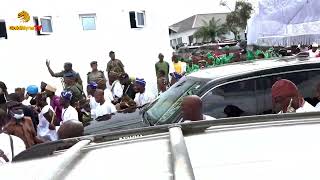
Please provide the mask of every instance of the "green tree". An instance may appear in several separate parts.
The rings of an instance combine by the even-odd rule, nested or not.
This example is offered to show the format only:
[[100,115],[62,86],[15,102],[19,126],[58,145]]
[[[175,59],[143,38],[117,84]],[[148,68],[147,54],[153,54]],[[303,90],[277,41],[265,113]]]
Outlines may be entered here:
[[234,34],[234,37],[236,40],[239,35],[241,30],[239,27],[239,20],[240,22],[239,16],[234,12],[232,12],[228,14],[226,18],[226,23],[223,25],[225,29],[226,29]]
[[226,23],[224,25],[225,28],[233,33],[235,37],[236,40],[240,32],[245,30],[247,26],[247,22],[250,17],[253,10],[252,4],[251,3],[241,0],[236,2],[235,10],[227,15],[226,19]]
[[194,37],[198,38],[202,38],[202,39],[203,42],[207,42],[208,40],[213,41],[217,38],[215,37],[219,37],[225,34],[227,30],[226,30],[225,26],[224,26],[220,23],[221,19],[215,20],[214,16],[208,23],[204,21],[203,22],[205,25],[201,27],[194,33]]

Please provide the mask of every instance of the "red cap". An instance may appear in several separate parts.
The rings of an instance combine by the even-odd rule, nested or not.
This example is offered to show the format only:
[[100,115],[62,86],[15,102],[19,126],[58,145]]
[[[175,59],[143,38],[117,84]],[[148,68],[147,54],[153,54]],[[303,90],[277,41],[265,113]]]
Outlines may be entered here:
[[281,79],[274,83],[274,85],[272,87],[272,98],[280,97],[284,97],[295,96],[299,94],[299,92],[297,86],[292,82],[286,79]]

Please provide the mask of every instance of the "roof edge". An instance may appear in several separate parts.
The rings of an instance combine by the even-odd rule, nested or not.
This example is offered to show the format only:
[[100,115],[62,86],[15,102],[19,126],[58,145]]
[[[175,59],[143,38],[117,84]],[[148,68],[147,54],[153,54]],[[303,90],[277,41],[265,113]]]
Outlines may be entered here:
[[197,21],[198,15],[199,14],[195,15],[194,21],[193,22],[192,29],[194,29],[195,23]]
[[184,21],[187,19],[191,18],[191,17],[195,16],[195,20],[197,17],[197,16],[202,15],[217,14],[230,14],[227,12],[223,13],[209,13],[195,14],[186,18],[171,25],[168,27],[175,27],[175,25]]
[[170,27],[177,27],[174,25],[176,25],[188,19],[194,17],[192,16],[196,16],[197,15],[193,15],[189,17],[175,23],[169,26]]

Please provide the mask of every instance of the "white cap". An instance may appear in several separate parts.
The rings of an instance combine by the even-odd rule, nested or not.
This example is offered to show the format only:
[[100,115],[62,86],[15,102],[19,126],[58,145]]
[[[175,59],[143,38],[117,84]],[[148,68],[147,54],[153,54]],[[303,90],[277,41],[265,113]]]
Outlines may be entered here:
[[45,88],[45,90],[47,90],[55,93],[57,89],[54,87],[48,84]]
[[314,48],[318,48],[320,46],[316,43],[313,43],[312,46]]

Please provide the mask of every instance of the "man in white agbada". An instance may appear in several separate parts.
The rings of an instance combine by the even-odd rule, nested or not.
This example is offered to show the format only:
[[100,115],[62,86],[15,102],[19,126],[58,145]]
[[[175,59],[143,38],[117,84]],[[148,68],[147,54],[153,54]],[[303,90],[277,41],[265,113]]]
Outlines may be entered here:
[[273,108],[274,112],[281,114],[282,113],[294,113],[315,112],[317,111],[317,109],[307,102],[304,99],[297,87],[294,83],[290,81],[285,79],[281,79],[274,83],[272,87],[272,100]]
[[70,104],[70,102],[72,98],[72,93],[73,92],[64,90],[64,91],[61,92],[60,101],[61,105],[63,106],[61,118],[62,120],[61,124],[70,120],[78,120],[79,122],[78,113],[75,108],[73,108]]
[[97,119],[97,118],[105,116],[107,120],[108,119],[112,117],[110,116],[114,113],[116,113],[116,109],[114,105],[110,102],[105,100],[104,93],[104,91],[100,89],[96,89],[94,97],[95,97],[95,101],[99,104],[98,105],[94,110],[91,110],[91,117],[92,115],[93,119]]
[[309,57],[312,57],[313,58],[318,56],[320,52],[318,49],[319,45],[317,43],[313,43],[312,45],[312,49],[310,50],[309,51]]
[[109,80],[111,84],[111,88],[110,90],[112,94],[113,99],[116,101],[118,101],[118,99],[122,98],[123,94],[123,89],[121,84],[118,78],[119,75],[115,74],[117,73],[111,72],[110,71],[108,78],[109,76]]
[[94,94],[97,88],[98,84],[94,82],[90,82],[87,86],[87,90],[89,101],[91,111],[92,110],[94,110],[98,105],[99,104],[95,101]]
[[[94,82],[88,83],[87,90],[89,101],[91,112],[91,118],[95,119],[95,116],[96,108],[101,105],[100,104],[96,102],[94,95],[98,87],[98,84]],[[111,103],[113,101],[113,97],[111,91],[109,89],[105,88],[104,93],[104,99],[109,103]]]
[[114,101],[114,98],[112,92],[111,93],[110,89],[106,88],[104,91],[104,97],[106,101],[110,102],[110,103]]
[[37,105],[41,110],[41,111],[38,116],[39,118],[39,123],[37,127],[37,133],[38,137],[39,137],[45,141],[54,141],[58,139],[57,133],[56,130],[54,123],[55,117],[55,113],[53,109],[50,105],[48,105],[46,101],[47,97],[46,95],[42,94],[38,94],[36,98],[36,101]]
[[151,93],[145,90],[146,83],[144,79],[142,79],[136,78],[134,86],[135,90],[137,93],[134,100],[136,103],[136,105],[137,107],[141,107],[147,104],[153,102],[151,101],[155,100],[155,96]]

